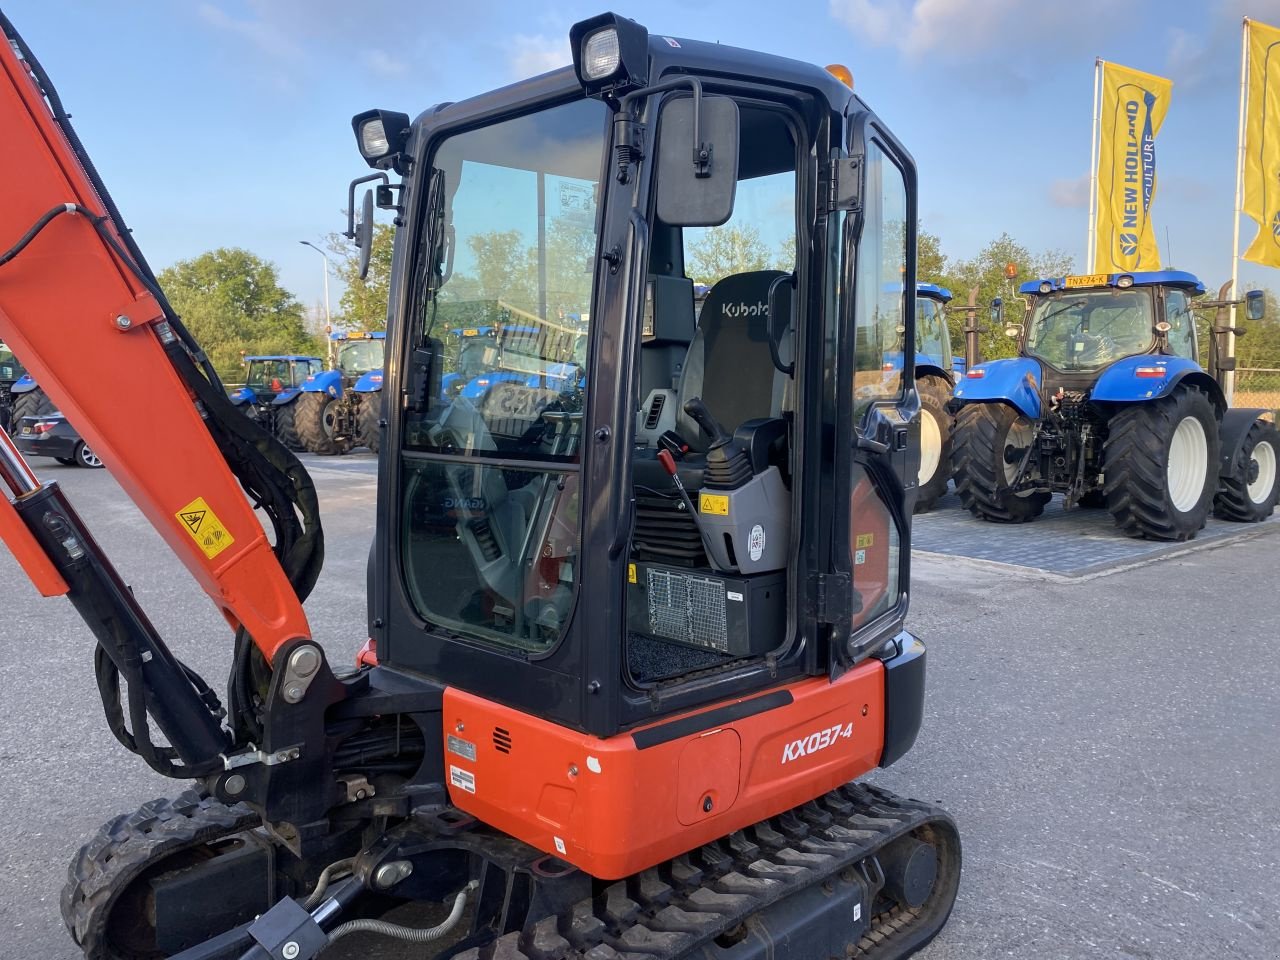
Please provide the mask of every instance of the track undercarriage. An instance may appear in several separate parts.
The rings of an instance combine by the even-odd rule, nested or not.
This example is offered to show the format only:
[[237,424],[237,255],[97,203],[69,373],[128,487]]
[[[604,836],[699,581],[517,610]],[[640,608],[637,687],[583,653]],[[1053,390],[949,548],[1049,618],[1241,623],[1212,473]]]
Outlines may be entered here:
[[[372,826],[347,835],[357,853],[321,874],[318,864],[301,865],[267,838],[248,806],[228,807],[190,792],[175,802],[154,801],[132,816],[113,819],[76,857],[62,900],[64,918],[89,958],[138,959],[173,955],[183,960],[238,958],[295,922],[293,959],[313,956],[306,943],[323,943],[336,925],[358,912],[378,912],[405,900],[442,901],[473,889],[469,924],[452,930],[439,956],[481,960],[587,958],[602,960],[703,956],[732,958],[905,957],[927,944],[944,925],[954,902],[960,874],[960,846],[954,822],[938,808],[863,784],[853,784],[618,882],[600,881],[447,807],[426,807],[368,841]],[[179,906],[166,918],[165,906],[197,888],[205,905],[224,904],[223,912],[204,910],[197,919]],[[294,894],[250,926],[269,890]],[[257,876],[258,888],[247,892],[240,877]],[[221,920],[231,929],[219,936],[209,926]]]

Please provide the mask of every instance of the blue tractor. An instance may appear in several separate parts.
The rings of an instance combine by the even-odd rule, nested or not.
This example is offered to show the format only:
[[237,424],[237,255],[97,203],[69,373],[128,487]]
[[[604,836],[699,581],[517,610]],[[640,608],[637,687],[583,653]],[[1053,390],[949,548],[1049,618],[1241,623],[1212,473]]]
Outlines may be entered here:
[[321,358],[299,355],[261,355],[244,357],[246,368],[246,384],[228,393],[231,401],[247,415],[275,434],[281,441],[294,450],[303,449],[297,426],[298,401],[301,395],[302,385],[308,377],[322,369]]
[[[918,474],[918,493],[915,508],[916,513],[928,511],[945,492],[951,474],[952,418],[947,409],[958,373],[963,371],[963,361],[956,362],[952,354],[950,334],[945,314],[946,304],[953,298],[950,290],[931,283],[917,283],[915,379],[921,404],[920,463]],[[901,363],[901,354],[886,356],[886,364]]]
[[323,455],[342,454],[361,444],[377,454],[380,440],[380,413],[385,341],[386,332],[335,332],[329,335],[334,358],[333,369],[316,373],[303,382],[297,417],[298,432],[304,447],[310,452]]
[[[962,504],[979,518],[997,522],[1025,522],[1039,516],[1054,493],[1063,493],[1066,506],[1105,507],[1125,534],[1154,540],[1185,541],[1203,528],[1210,511],[1230,521],[1257,522],[1271,515],[1278,498],[1276,459],[1280,438],[1269,410],[1229,408],[1221,384],[1231,364],[1219,344],[1242,331],[1224,323],[1226,300],[1199,303],[1219,309],[1211,331],[1210,372],[1200,366],[1193,299],[1205,292],[1198,278],[1181,270],[1051,278],[1023,284],[1020,292],[1030,300],[1025,323],[1010,323],[1005,333],[1018,339],[1019,356],[979,364],[969,369],[954,391],[954,477]],[[1243,301],[1250,321],[1263,317],[1263,293],[1252,290]],[[994,302],[992,319],[1002,323],[1001,304]]]
[[[442,377],[441,392],[444,400],[460,396],[479,405],[495,394],[502,385],[557,391],[564,390],[572,378],[581,377],[586,358],[579,354],[586,346],[585,329],[577,315],[569,315],[560,323],[513,324],[505,322],[471,328],[454,328],[449,333],[459,340],[457,368]],[[565,358],[558,362],[548,362],[548,356]]]
[[52,403],[27,372],[25,368],[7,345],[0,341],[0,427],[10,433],[16,433],[23,418],[27,416],[40,416],[55,411]]

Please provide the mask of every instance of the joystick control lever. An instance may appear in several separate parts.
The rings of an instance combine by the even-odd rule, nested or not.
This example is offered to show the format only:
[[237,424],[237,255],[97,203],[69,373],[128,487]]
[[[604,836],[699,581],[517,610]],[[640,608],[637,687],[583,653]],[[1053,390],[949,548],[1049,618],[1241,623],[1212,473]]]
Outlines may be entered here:
[[732,441],[732,437],[712,415],[700,397],[695,397],[686,401],[683,407],[685,413],[694,420],[709,439],[711,449],[718,448]]

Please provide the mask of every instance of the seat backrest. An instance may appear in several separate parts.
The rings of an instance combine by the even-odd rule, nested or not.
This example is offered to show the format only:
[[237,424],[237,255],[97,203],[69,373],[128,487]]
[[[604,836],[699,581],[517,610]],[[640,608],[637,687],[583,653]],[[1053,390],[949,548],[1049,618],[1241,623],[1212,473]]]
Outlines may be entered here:
[[[717,282],[711,289],[701,310],[695,335],[690,345],[681,376],[677,408],[679,432],[694,450],[705,451],[709,440],[683,410],[686,401],[699,396],[713,415],[730,434],[747,419],[778,416],[783,404],[785,375],[778,371],[772,360],[767,325],[769,288],[777,278],[787,276],[783,271],[767,270],[731,275]],[[790,285],[775,297],[775,331],[787,331],[790,326],[790,291]]]

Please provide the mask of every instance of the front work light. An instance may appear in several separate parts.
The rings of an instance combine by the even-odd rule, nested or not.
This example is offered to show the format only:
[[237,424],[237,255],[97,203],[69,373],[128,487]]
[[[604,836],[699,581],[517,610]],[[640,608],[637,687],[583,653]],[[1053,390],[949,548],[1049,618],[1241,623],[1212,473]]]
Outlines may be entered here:
[[1134,278],[1129,275],[1123,275],[1116,279],[1116,285],[1118,288],[1125,289],[1132,287],[1134,283]]
[[620,64],[620,51],[617,30],[611,26],[598,30],[585,39],[583,46],[582,67],[584,77],[589,80],[599,80],[615,73]]
[[1047,294],[1051,292],[1053,288],[1051,281],[1042,281],[1039,286],[1039,292],[1043,294]]
[[410,131],[410,121],[407,114],[375,109],[359,114],[353,118],[352,123],[361,155],[371,167],[382,170],[393,168],[402,173],[401,164]]
[[[632,20],[608,12],[571,26],[569,36],[575,72],[587,95],[614,94],[645,85],[648,72],[648,32],[644,27]],[[671,41],[674,47],[679,43]]]

